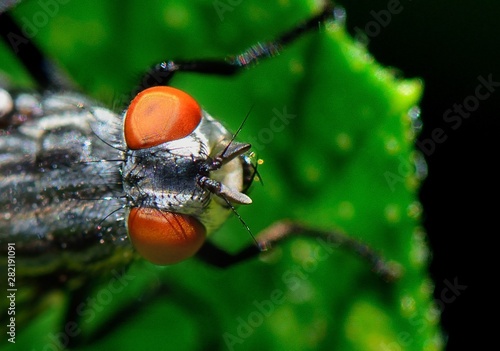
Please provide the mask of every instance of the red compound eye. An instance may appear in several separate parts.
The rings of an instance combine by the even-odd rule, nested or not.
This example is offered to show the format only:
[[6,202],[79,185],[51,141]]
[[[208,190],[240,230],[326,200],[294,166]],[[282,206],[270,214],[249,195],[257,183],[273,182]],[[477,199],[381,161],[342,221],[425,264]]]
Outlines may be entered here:
[[171,87],[162,87],[157,87],[149,88],[141,92],[133,99],[125,116],[124,129],[125,138],[127,145],[130,149],[142,149],[156,146],[165,142],[171,141],[183,138],[192,133],[201,121],[202,113],[200,107],[193,97],[182,91]]
[[199,221],[192,216],[168,212],[147,208],[132,208],[128,218],[128,230],[131,241],[135,248],[144,258],[153,263],[160,265],[165,265],[177,263],[191,257],[197,252],[204,242],[206,237],[206,229]]

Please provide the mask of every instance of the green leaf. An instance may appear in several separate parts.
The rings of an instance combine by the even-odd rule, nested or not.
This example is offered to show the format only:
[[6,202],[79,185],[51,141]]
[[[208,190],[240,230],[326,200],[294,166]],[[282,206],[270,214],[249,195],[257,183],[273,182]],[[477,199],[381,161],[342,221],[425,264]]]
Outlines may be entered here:
[[[386,283],[360,258],[341,248],[331,250],[312,240],[294,239],[261,258],[221,272],[194,259],[165,269],[140,262],[129,271],[130,283],[106,301],[106,285],[97,287],[92,295],[97,301],[90,327],[104,332],[104,337],[79,350],[119,348],[123,350],[152,349],[194,350],[204,349],[257,350],[441,350],[443,346],[437,309],[432,300],[433,285],[428,274],[428,250],[420,220],[421,210],[417,195],[423,164],[413,144],[417,131],[418,104],[424,86],[419,79],[405,80],[398,78],[395,70],[379,65],[363,47],[347,34],[341,23],[329,23],[323,30],[305,35],[272,59],[263,61],[234,78],[178,74],[171,83],[196,97],[203,107],[234,131],[252,107],[250,118],[238,138],[252,143],[257,154],[265,162],[258,168],[265,185],[255,184],[250,194],[255,203],[237,210],[254,233],[283,218],[294,219],[322,229],[338,229],[368,244],[388,259],[396,261],[403,267],[403,275],[397,282]],[[107,105],[124,107],[137,78],[154,63],[167,59],[221,58],[238,53],[256,42],[270,40],[320,11],[318,1],[211,1],[191,0],[180,2],[172,1],[71,2],[59,5],[52,15],[34,1],[19,5],[14,14],[25,25],[33,25],[36,41],[65,68],[84,91]],[[53,333],[59,330],[57,313],[52,310],[38,317],[30,328],[18,331],[18,343],[7,350],[28,347],[38,350],[53,343]],[[237,218],[233,218],[212,237],[214,241],[233,251],[253,242]],[[128,302],[135,306],[115,327],[102,322],[122,308]],[[21,84],[26,84],[22,77],[2,50],[2,66]],[[149,292],[161,284],[166,286],[166,292],[156,299],[148,300]],[[47,25],[38,25],[40,13],[46,13]],[[222,15],[215,5],[226,6]]]

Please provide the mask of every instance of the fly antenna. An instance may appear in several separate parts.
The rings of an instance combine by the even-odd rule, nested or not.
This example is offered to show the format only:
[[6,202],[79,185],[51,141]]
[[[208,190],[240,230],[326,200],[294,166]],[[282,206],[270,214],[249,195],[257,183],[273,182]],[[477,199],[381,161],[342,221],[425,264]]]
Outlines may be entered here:
[[255,105],[251,105],[251,106],[240,125],[236,131],[233,135],[230,141],[227,145],[223,151],[220,155],[220,157],[224,158],[224,156],[227,151],[235,139],[242,129],[246,122],[254,106]]
[[257,240],[249,227],[238,212],[237,211],[236,209],[226,197],[222,195],[219,195],[227,204],[235,215],[246,230],[250,235],[252,239],[259,248],[260,246]]

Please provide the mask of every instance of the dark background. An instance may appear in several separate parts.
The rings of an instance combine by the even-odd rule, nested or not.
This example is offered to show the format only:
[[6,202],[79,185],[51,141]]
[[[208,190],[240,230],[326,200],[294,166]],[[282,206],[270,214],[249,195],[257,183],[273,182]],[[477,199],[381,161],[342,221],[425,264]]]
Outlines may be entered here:
[[[381,64],[397,67],[405,77],[422,77],[425,85],[424,96],[421,105],[424,128],[419,140],[429,148],[426,154],[430,174],[422,186],[421,198],[425,211],[425,224],[433,252],[432,275],[436,283],[435,298],[442,301],[442,293],[448,293],[445,281],[465,286],[452,301],[442,304],[442,324],[448,336],[448,351],[465,347],[465,342],[474,342],[476,350],[479,343],[487,343],[493,334],[487,329],[486,316],[494,304],[496,295],[491,285],[494,275],[484,276],[496,252],[493,239],[498,230],[495,220],[498,210],[494,180],[499,176],[494,169],[497,159],[494,146],[498,145],[500,87],[489,95],[475,106],[469,105],[470,115],[459,122],[445,120],[446,111],[455,105],[473,102],[480,76],[500,83],[500,3],[492,1],[471,2],[459,1],[420,1],[402,0],[368,1],[342,1],[347,11],[347,25],[351,34],[367,33],[369,50]],[[429,139],[440,127],[446,135],[431,151]]]

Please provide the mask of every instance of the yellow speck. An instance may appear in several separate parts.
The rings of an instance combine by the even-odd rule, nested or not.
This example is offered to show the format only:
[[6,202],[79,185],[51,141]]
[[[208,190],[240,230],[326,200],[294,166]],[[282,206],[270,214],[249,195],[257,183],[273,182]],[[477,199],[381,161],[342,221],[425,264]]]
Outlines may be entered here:
[[404,137],[406,141],[410,141],[410,142],[414,140],[416,136],[415,130],[409,129],[404,132]]
[[384,214],[387,221],[391,223],[396,223],[400,221],[401,215],[400,207],[398,205],[394,204],[389,204],[385,207],[384,212]]
[[338,207],[338,212],[339,216],[345,219],[351,219],[354,217],[355,211],[354,207],[352,203],[348,201],[344,201],[340,203]]
[[338,134],[337,135],[335,139],[337,144],[340,149],[345,150],[349,150],[352,146],[352,140],[350,136],[346,133],[343,132]]
[[298,304],[302,304],[311,300],[315,297],[316,290],[315,289],[311,282],[306,279],[300,281],[299,285],[294,289],[289,290],[287,293],[287,298],[291,303]]
[[418,227],[413,231],[412,242],[412,247],[410,251],[410,259],[411,263],[417,267],[421,267],[423,264],[427,263],[430,255],[430,253],[425,241],[425,232],[422,228]]
[[398,85],[398,90],[402,95],[407,96],[414,94],[415,90],[415,83],[413,82],[409,83],[403,82]]
[[436,324],[439,322],[441,314],[441,309],[440,311],[439,307],[434,304],[432,304],[428,309],[426,312],[426,316],[425,317],[430,324]]
[[255,5],[251,5],[247,12],[249,19],[255,22],[260,22],[264,21],[269,18],[269,12],[264,8],[260,6]]
[[397,153],[400,149],[400,145],[396,137],[392,136],[386,138],[384,145],[385,149],[388,153],[388,154],[393,155]]
[[420,203],[418,202],[413,202],[408,206],[407,213],[409,217],[414,219],[418,219],[422,213],[422,207]]
[[309,182],[315,182],[319,180],[321,172],[319,168],[312,166],[310,166],[306,168],[305,173],[306,177]]
[[289,68],[291,73],[295,75],[298,75],[303,73],[304,71],[304,67],[302,63],[298,60],[294,58],[289,61]]
[[386,69],[379,69],[375,71],[375,76],[378,80],[383,81],[389,81],[393,79],[393,72],[390,71],[392,70]]
[[445,342],[441,333],[437,332],[433,337],[428,338],[424,344],[423,346],[423,350],[426,351],[436,351],[443,350],[444,348]]
[[346,338],[353,344],[353,349],[362,350],[375,351],[382,350],[385,345],[392,345],[397,336],[394,332],[391,319],[387,312],[366,300],[354,303],[348,312],[344,324]]
[[418,291],[419,295],[425,299],[429,299],[433,294],[435,288],[435,284],[434,283],[430,278],[425,278],[427,279],[424,279],[420,285],[419,284]]
[[416,310],[416,302],[414,298],[410,296],[407,295],[402,297],[400,302],[401,304],[401,309],[402,313],[406,316],[411,316]]
[[190,15],[189,17],[189,12],[185,7],[178,3],[166,7],[164,14],[164,19],[166,23],[169,27],[176,28],[181,28],[186,27],[189,23]]
[[313,254],[313,248],[310,243],[310,242],[303,240],[297,240],[292,243],[292,255],[295,261],[299,263],[301,263],[311,258]]

